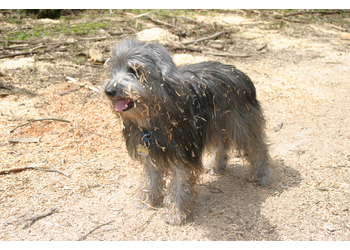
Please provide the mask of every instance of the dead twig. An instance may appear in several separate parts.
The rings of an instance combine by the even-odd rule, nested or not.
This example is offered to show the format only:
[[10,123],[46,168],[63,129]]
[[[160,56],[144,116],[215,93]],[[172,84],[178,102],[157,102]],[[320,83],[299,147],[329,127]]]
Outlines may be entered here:
[[20,168],[15,168],[0,170],[0,175],[3,174],[8,174],[14,172],[19,172],[30,169],[33,169],[33,167],[18,167]]
[[151,14],[153,12],[146,12],[148,13],[139,14],[141,15],[134,16],[134,19],[144,16]]
[[108,37],[96,37],[94,38],[78,38],[78,40],[83,41],[98,41],[108,39]]
[[86,239],[89,235],[98,229],[109,224],[113,223],[114,221],[115,220],[111,221],[110,221],[106,223],[100,225],[95,228],[94,228],[85,235],[82,237],[78,239],[78,241],[82,241]]
[[28,219],[23,220],[22,222],[27,221],[31,221],[28,224],[23,227],[23,229],[25,229],[29,227],[34,224],[37,220],[41,219],[53,214],[54,213],[60,210],[58,209],[60,208],[55,208],[53,209],[49,209],[51,210],[45,213],[34,216]]
[[164,46],[168,46],[169,50],[184,50],[197,52],[201,52],[204,50],[200,48],[195,48],[187,46],[178,46],[166,45]]
[[101,91],[99,89],[88,85],[84,85],[84,87],[88,89],[96,92],[98,93]]
[[66,176],[67,177],[71,178],[72,177],[68,174],[64,172],[59,170],[52,164],[51,165],[55,170],[56,171],[51,170],[50,172],[56,172]]
[[[232,54],[222,53],[218,53],[206,51],[205,50],[204,52],[205,48],[200,48],[202,47],[196,48],[185,46],[175,46],[169,45],[169,50],[184,50],[200,52],[200,53],[207,54],[215,56],[219,56],[234,57],[250,57],[254,55],[240,55]],[[266,44],[259,50],[261,50],[267,46]]]
[[76,87],[78,88],[75,88],[68,90],[64,92],[58,92],[57,95],[61,96],[69,94],[73,92],[79,91],[80,89],[80,87]]
[[[27,166],[25,167],[14,168],[8,169],[0,170],[0,175],[3,174],[9,174],[15,172],[19,172],[27,170],[36,170],[48,172],[56,172],[60,174],[65,175],[67,177],[71,178],[71,176],[70,175],[63,172],[59,170],[58,170],[54,167],[56,169],[50,169],[40,168],[32,166]],[[39,164],[42,165],[44,164]]]
[[313,186],[316,187],[322,183],[325,179],[322,180],[318,182],[318,183]]
[[40,138],[7,138],[6,140],[9,142],[13,143],[17,143],[19,142],[24,143],[22,142],[27,143],[36,143],[40,142]]
[[221,35],[229,32],[225,31],[227,30],[222,30],[224,31],[221,31],[210,36],[204,37],[196,40],[184,42],[181,43],[184,45],[191,44],[200,42],[202,41],[211,39],[216,38]]
[[43,118],[39,119],[29,119],[28,122],[17,126],[13,129],[8,132],[11,133],[18,128],[22,127],[31,123],[38,121],[50,121],[52,120],[57,121],[66,122],[70,123],[70,121],[62,119],[54,118]]
[[266,42],[263,46],[258,48],[257,51],[260,51],[267,47],[267,46]]
[[200,26],[210,27],[211,26],[204,23],[199,22],[195,20],[185,16],[178,16],[168,15],[157,13],[154,14],[164,16],[175,18],[180,18],[194,23]]
[[329,24],[330,26],[338,30],[346,32],[350,32],[350,30],[344,28],[331,24]]
[[318,11],[312,10],[308,10],[306,11],[302,11],[291,13],[286,14],[281,17],[286,17],[291,16],[303,14],[318,14],[327,15],[334,14],[347,13],[350,11],[344,10],[340,10],[326,11],[322,10]]
[[53,121],[51,120],[65,122],[70,123],[70,121],[62,119],[56,118],[40,118],[38,119],[29,119],[27,120],[31,122],[42,121]]
[[183,29],[174,25],[169,24],[165,22],[152,18],[148,16],[146,16],[146,18],[155,23],[158,24],[166,26],[172,28],[179,30],[183,35],[186,32]]
[[208,54],[216,56],[231,57],[240,57],[244,58],[254,56],[252,55],[238,55],[234,54],[218,53],[207,52],[203,52],[201,53]]
[[38,42],[21,41],[17,40],[0,40],[0,43],[5,43],[20,44],[38,44]]
[[10,58],[23,55],[26,55],[31,54],[29,55],[40,53],[37,51],[33,51],[29,52],[26,52],[16,53],[5,55],[0,57],[0,59],[6,58]]
[[[200,186],[205,186],[209,188],[209,189],[213,189],[209,191],[213,192],[211,193],[225,193],[223,191],[218,188],[214,187],[210,185],[204,184],[200,184]],[[214,190],[216,191],[211,191]]]
[[35,48],[37,45],[28,46],[24,46],[18,45],[20,46],[3,46],[2,49],[7,50],[23,50]]
[[31,52],[38,49],[47,47],[44,45],[40,45],[38,46],[37,46],[29,50]]
[[133,230],[135,231],[146,225],[150,223],[152,219],[158,212],[157,210],[156,212],[155,212],[151,215],[147,221],[140,226]]

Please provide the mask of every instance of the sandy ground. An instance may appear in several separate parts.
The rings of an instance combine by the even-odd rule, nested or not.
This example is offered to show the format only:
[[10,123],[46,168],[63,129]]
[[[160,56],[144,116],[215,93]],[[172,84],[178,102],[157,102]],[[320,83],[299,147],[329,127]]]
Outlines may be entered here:
[[[198,53],[178,54],[174,55],[176,63],[215,60],[234,65],[249,75],[254,82],[267,119],[267,132],[271,145],[272,163],[275,175],[273,185],[262,187],[248,181],[250,174],[248,164],[241,158],[231,157],[226,175],[212,176],[205,173],[200,177],[193,222],[183,226],[171,226],[164,223],[161,217],[162,210],[139,210],[133,207],[134,190],[138,185],[141,173],[139,164],[128,157],[122,138],[120,121],[96,92],[84,86],[97,87],[102,80],[103,68],[76,65],[60,57],[53,61],[35,61],[33,57],[6,59],[0,59],[0,81],[19,87],[32,86],[35,96],[19,91],[0,97],[0,170],[23,167],[34,167],[62,171],[50,172],[35,169],[0,175],[0,241],[63,241],[90,240],[117,241],[194,240],[227,241],[334,240],[350,240],[350,104],[350,53],[349,33],[340,31],[328,25],[291,23],[282,30],[266,29],[267,23],[221,13],[215,20],[238,30],[231,37],[230,54],[255,54],[246,58],[230,58],[207,56]],[[32,118],[58,118],[70,121],[69,123],[55,120],[33,122],[8,133],[12,129]],[[11,143],[6,138],[41,138],[39,143]],[[67,83],[66,75],[77,79],[76,83]],[[74,92],[62,95],[58,94],[75,88]],[[258,51],[265,44],[265,48]]]

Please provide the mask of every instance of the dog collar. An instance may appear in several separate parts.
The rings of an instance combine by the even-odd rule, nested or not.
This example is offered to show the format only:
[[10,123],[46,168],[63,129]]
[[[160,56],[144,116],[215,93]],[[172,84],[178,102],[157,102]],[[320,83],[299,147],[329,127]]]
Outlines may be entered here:
[[148,142],[149,144],[149,140],[151,135],[149,131],[144,132],[146,131],[142,131],[142,136],[143,134],[142,141]]

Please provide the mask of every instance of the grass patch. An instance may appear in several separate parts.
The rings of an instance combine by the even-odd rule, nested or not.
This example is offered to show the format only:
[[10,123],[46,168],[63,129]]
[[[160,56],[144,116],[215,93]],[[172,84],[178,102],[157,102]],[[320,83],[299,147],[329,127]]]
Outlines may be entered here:
[[[15,40],[28,41],[46,37],[55,38],[61,35],[68,36],[95,36],[101,29],[116,28],[115,23],[106,21],[98,22],[94,21],[83,23],[73,24],[69,24],[69,19],[75,19],[84,17],[84,15],[101,17],[106,16],[119,16],[121,13],[111,13],[107,10],[100,10],[97,12],[80,13],[79,17],[63,16],[60,17],[61,23],[54,25],[39,25],[23,29],[11,30],[4,34],[3,34],[2,40]],[[157,13],[157,19],[164,20],[168,19],[168,16],[187,16],[193,18],[199,14],[210,14],[214,13],[213,10],[189,10],[185,9],[165,10],[139,9],[134,9],[132,10],[125,10],[124,13],[127,12],[137,15],[149,12]],[[16,23],[21,23],[23,18],[23,11],[17,11],[6,20],[7,22]],[[129,25],[136,25],[136,21],[132,20],[129,20]],[[141,30],[142,28],[142,23],[138,23],[136,29]]]
[[55,38],[62,34],[68,36],[74,35],[77,36],[94,35],[99,32],[99,30],[107,27],[107,23],[99,22],[95,23],[95,22],[84,23],[72,25],[68,25],[66,21],[58,25],[49,27],[41,26],[35,26],[30,29],[21,30],[13,31],[9,31],[4,38],[4,40],[34,40],[38,38],[49,37]]

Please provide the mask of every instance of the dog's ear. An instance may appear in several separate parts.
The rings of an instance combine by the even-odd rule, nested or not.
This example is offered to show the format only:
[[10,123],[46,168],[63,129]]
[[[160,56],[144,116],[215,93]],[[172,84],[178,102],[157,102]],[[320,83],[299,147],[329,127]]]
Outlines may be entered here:
[[162,77],[165,81],[172,82],[177,82],[181,81],[181,75],[176,66],[170,54],[164,47],[159,44],[155,43],[150,43],[152,44],[148,44],[150,50],[156,61],[156,63]]

